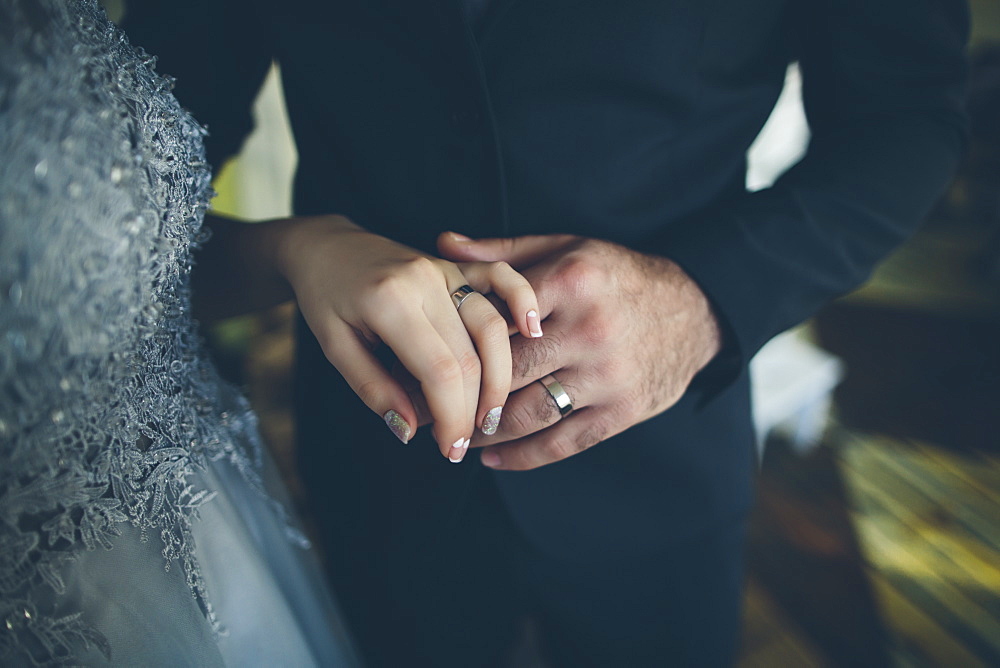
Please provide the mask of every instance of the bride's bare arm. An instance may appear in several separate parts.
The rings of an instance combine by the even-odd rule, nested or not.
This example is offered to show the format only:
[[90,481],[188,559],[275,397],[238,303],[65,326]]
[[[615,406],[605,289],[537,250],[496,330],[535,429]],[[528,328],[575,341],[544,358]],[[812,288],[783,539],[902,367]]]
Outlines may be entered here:
[[491,433],[509,393],[512,370],[508,322],[482,294],[473,294],[457,309],[451,295],[466,283],[482,293],[494,293],[509,306],[515,328],[526,337],[541,334],[536,297],[528,282],[505,262],[452,264],[369,232],[338,215],[286,219],[248,224],[210,217],[213,236],[199,255],[193,277],[196,314],[218,317],[266,307],[294,298],[325,353],[366,405],[382,416],[401,441],[409,441],[418,426],[416,410],[402,386],[377,360],[371,350],[382,342],[390,347],[407,370],[417,379],[434,423],[433,434],[444,457],[460,462],[475,428]]
[[193,305],[195,316],[204,323],[258,311],[294,299],[294,293],[290,284],[279,272],[276,265],[276,247],[294,223],[294,219],[269,221],[262,223],[248,223],[208,214],[203,225],[212,232],[210,239],[195,255],[195,266],[192,273]]

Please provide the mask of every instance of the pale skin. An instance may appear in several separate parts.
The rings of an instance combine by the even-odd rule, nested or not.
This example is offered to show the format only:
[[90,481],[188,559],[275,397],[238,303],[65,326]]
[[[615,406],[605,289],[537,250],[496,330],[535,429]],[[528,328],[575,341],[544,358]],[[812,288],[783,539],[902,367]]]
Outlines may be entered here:
[[[456,261],[506,261],[521,272],[535,288],[547,336],[537,341],[515,334],[511,340],[514,367],[512,387],[498,431],[493,436],[476,435],[471,446],[482,448],[481,461],[492,469],[529,470],[566,459],[670,408],[681,398],[695,375],[720,351],[721,337],[717,319],[703,291],[680,267],[667,258],[646,255],[609,242],[568,235],[552,235],[472,241],[450,232],[437,239],[441,256]],[[549,374],[555,375],[572,399],[575,410],[563,419],[539,379]]]
[[[483,464],[502,470],[529,470],[565,459],[666,410],[679,400],[694,377],[721,348],[719,324],[699,286],[674,262],[604,241],[563,234],[475,241],[449,232],[438,237],[440,260],[368,232],[339,215],[280,220],[253,226],[215,221],[213,227],[231,253],[219,253],[215,271],[224,273],[233,257],[258,269],[251,289],[240,292],[274,303],[293,295],[328,358],[368,406],[380,416],[394,409],[413,435],[418,424],[430,423],[442,455],[460,462],[469,446],[480,448]],[[575,411],[563,419],[538,379],[554,374],[572,398]],[[387,372],[370,352],[379,341],[391,346],[403,365],[402,373]],[[474,295],[457,312],[449,294],[465,283],[490,296]],[[503,406],[503,417],[494,435],[482,434],[488,412]],[[235,298],[205,307],[219,314],[234,309]],[[545,320],[545,338],[540,338],[539,319]],[[511,313],[506,321],[497,308]],[[209,286],[221,283],[202,277]]]
[[[513,329],[527,339],[541,336],[537,299],[528,281],[503,261],[472,261],[455,263],[426,254],[367,231],[340,215],[275,220],[251,225],[215,218],[208,219],[215,238],[200,257],[202,267],[194,272],[195,294],[201,298],[201,313],[222,316],[275,303],[293,296],[327,357],[368,407],[384,418],[400,440],[409,441],[418,427],[417,411],[400,382],[387,371],[372,353],[375,346],[385,343],[420,385],[441,454],[457,463],[465,456],[473,433],[492,430],[488,416],[503,407],[511,390],[512,366],[509,323],[483,294],[495,294],[509,310]],[[467,283],[481,294],[473,294],[457,309],[450,295]],[[234,275],[245,278],[237,291]]]

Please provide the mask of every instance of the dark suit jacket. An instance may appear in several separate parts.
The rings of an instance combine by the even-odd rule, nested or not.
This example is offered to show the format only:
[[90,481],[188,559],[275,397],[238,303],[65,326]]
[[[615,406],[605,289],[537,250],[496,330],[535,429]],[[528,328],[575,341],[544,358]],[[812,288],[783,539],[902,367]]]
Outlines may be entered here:
[[[177,96],[209,127],[209,153],[216,161],[235,151],[250,127],[249,104],[272,57],[279,60],[299,155],[294,207],[297,214],[342,213],[375,232],[430,251],[436,234],[450,228],[476,237],[566,232],[601,238],[674,259],[700,284],[717,309],[727,333],[727,349],[695,382],[682,402],[665,413],[571,459],[530,473],[493,473],[514,519],[537,547],[557,555],[587,555],[602,545],[635,551],[662,546],[740,516],[748,507],[754,458],[745,363],[765,341],[864,280],[876,262],[910,234],[943,188],[961,152],[966,7],[959,0],[496,0],[475,32],[462,20],[458,2],[400,0],[259,2],[136,0],[126,27],[133,40],[161,58],[159,70],[178,77]],[[334,504],[375,503],[372,488],[401,502],[419,503],[413,477],[450,481],[487,474],[475,465],[452,467],[424,446],[401,450],[387,439],[384,458],[374,454],[378,421],[346,390],[307,333],[298,340],[300,440],[315,490],[328,489]],[[787,63],[800,60],[812,140],[806,157],[771,188],[751,194],[744,191],[745,153],[780,94]]]

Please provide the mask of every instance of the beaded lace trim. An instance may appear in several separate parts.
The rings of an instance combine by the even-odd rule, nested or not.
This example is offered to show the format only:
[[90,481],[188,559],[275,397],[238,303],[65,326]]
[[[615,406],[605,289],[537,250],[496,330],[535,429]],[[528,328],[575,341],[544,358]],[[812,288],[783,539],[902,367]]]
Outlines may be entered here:
[[193,552],[191,522],[214,494],[191,485],[189,476],[208,461],[227,457],[258,490],[261,446],[253,416],[243,398],[220,381],[202,353],[188,309],[192,248],[202,241],[201,224],[212,191],[199,126],[169,93],[173,81],[152,71],[155,60],[130,44],[93,0],[0,0],[0,515],[0,663],[29,661],[36,665],[65,663],[82,647],[96,646],[108,657],[108,641],[75,614],[55,615],[52,600],[65,591],[63,568],[84,550],[111,549],[123,523],[130,522],[146,541],[151,534],[162,540],[165,568],[178,566],[212,626],[219,631]]

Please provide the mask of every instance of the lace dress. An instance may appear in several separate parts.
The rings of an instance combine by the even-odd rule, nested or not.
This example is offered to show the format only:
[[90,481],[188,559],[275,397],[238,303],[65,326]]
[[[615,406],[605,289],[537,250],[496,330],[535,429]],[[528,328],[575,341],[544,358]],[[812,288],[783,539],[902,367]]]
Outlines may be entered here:
[[201,143],[203,131],[170,94],[171,80],[153,73],[153,59],[131,45],[93,0],[0,0],[0,665],[352,665],[350,645],[301,534],[292,528],[278,501],[281,493],[245,399],[220,380],[202,353],[188,309],[191,250],[203,241],[199,229],[211,192]]

